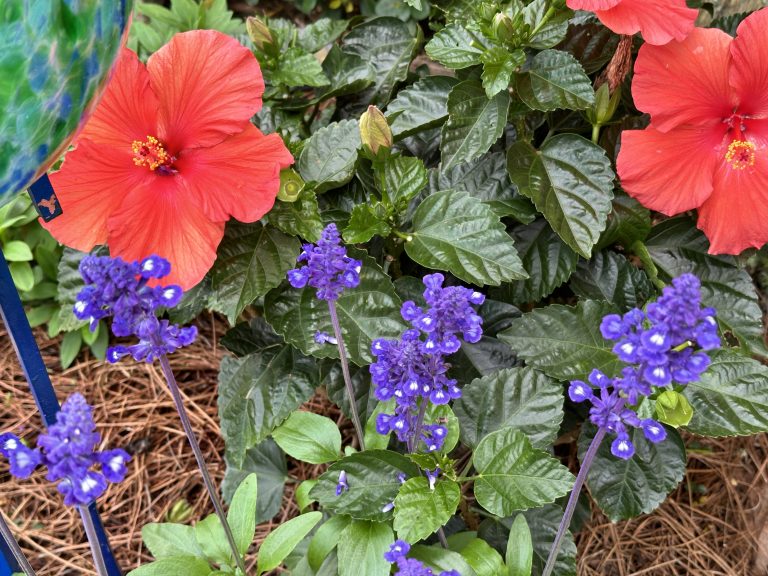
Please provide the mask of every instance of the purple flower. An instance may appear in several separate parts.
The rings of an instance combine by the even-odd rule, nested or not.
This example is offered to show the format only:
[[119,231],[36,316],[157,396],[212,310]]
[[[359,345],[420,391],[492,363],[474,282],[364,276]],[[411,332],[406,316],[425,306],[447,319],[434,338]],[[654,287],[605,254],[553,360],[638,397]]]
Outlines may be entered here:
[[[389,551],[384,553],[384,557],[386,561],[397,565],[397,569],[394,576],[434,576],[432,569],[424,565],[421,561],[406,557],[411,548],[408,543],[402,540],[396,540],[390,547]],[[461,576],[456,570],[439,572],[439,576]]]
[[347,475],[345,470],[340,470],[338,482],[336,488],[336,496],[340,496],[344,492],[349,490],[349,486],[347,480]]
[[96,432],[91,410],[82,395],[75,393],[66,400],[57,414],[57,421],[49,427],[47,432],[37,438],[38,449],[33,450],[23,445],[17,437],[11,434],[0,435],[0,454],[9,458],[11,474],[20,478],[27,478],[40,463],[48,467],[47,480],[58,481],[58,491],[64,495],[64,504],[69,505],[89,504],[106,490],[107,482],[121,482],[127,473],[126,464],[131,458],[124,450],[116,449],[100,452],[96,450],[101,436]]
[[306,266],[290,270],[287,275],[290,284],[295,288],[303,288],[308,285],[316,289],[318,298],[329,301],[338,299],[344,289],[358,287],[360,280],[359,275],[362,263],[347,256],[346,250],[341,244],[341,239],[335,224],[331,223],[323,231],[320,239],[316,245],[310,244],[303,245],[303,250],[297,259],[299,263],[306,262]]
[[166,320],[157,320],[156,313],[158,308],[171,308],[178,304],[183,294],[182,288],[175,285],[149,287],[148,280],[165,277],[170,271],[170,262],[157,256],[151,256],[139,262],[128,263],[118,258],[87,256],[80,262],[80,272],[87,285],[79,293],[74,309],[75,316],[82,320],[88,320],[93,331],[102,318],[112,317],[112,332],[119,337],[135,336],[139,338],[138,344],[129,346],[119,345],[107,350],[107,361],[116,362],[126,355],[131,355],[135,360],[152,362],[157,358],[192,343],[197,335],[196,327],[181,327]]

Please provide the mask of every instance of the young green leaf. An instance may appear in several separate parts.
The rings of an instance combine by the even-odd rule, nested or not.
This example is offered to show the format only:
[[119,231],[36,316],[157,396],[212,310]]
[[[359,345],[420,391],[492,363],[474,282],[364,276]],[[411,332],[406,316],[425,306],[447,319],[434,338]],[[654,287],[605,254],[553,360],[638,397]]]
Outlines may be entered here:
[[278,567],[290,553],[306,536],[322,518],[322,512],[317,511],[305,513],[282,524],[268,535],[259,549],[257,570],[258,574],[262,574]]
[[289,455],[299,460],[313,464],[320,464],[338,460],[341,449],[341,435],[336,423],[324,416],[304,411],[295,411],[278,427],[272,432],[272,436],[278,445]]
[[207,560],[188,556],[177,556],[162,559],[142,566],[129,572],[127,576],[171,576],[181,574],[185,576],[209,576],[212,570]]
[[240,484],[234,494],[227,515],[227,520],[231,528],[240,555],[245,555],[253,540],[256,526],[256,510],[258,490],[257,478],[256,474],[249,474]]
[[523,514],[518,514],[515,518],[510,529],[509,537],[507,543],[505,559],[507,568],[507,576],[531,576],[533,556],[533,546],[531,532],[525,517]]
[[384,558],[384,553],[388,550],[394,539],[393,531],[387,523],[353,520],[341,534],[338,545],[339,576],[386,576],[390,573],[391,565]]
[[2,253],[6,260],[10,262],[15,262],[32,261],[34,257],[30,248],[29,245],[22,241],[18,240],[12,240],[4,243],[2,246]]
[[484,51],[483,47],[467,29],[457,24],[451,24],[438,32],[427,44],[425,48],[427,55],[431,58],[452,69],[461,69],[481,63],[481,58]]
[[545,111],[560,109],[580,110],[586,108],[594,103],[594,91],[590,80],[579,63],[571,54],[558,50],[544,50],[533,57],[526,71],[516,76],[515,86],[519,97],[530,109]]
[[181,556],[192,556],[204,560],[205,556],[195,537],[195,529],[191,526],[172,523],[149,523],[142,527],[141,533],[144,544],[156,560]]
[[446,524],[456,511],[461,498],[460,486],[454,481],[440,479],[431,489],[426,478],[422,476],[408,479],[400,489],[395,500],[393,527],[399,538],[409,542],[415,542],[426,538]]
[[350,119],[331,124],[315,132],[306,143],[298,160],[297,168],[304,180],[315,187],[317,193],[341,186],[352,178],[359,148],[361,144],[358,123]]
[[390,126],[395,139],[403,138],[418,132],[427,130],[441,125],[448,118],[448,96],[450,91],[459,81],[455,78],[448,76],[427,76],[398,93],[396,98],[387,106],[386,115],[390,122]]
[[321,525],[312,538],[307,552],[307,556],[310,567],[316,571],[318,570],[328,556],[338,544],[342,533],[352,520],[348,516],[340,515],[336,515],[331,517],[322,525]]

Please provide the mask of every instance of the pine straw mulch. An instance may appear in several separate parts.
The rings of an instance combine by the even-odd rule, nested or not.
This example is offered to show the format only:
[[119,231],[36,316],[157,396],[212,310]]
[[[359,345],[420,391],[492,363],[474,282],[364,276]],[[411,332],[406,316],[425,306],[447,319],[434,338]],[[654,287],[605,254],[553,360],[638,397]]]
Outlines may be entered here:
[[[688,436],[689,454],[687,478],[655,513],[627,522],[612,524],[596,510],[590,523],[578,534],[580,576],[764,576],[768,570],[768,473],[768,436],[762,436],[708,441]],[[124,446],[135,454],[126,481],[109,489],[98,505],[117,558],[126,571],[151,558],[141,544],[140,529],[145,523],[163,521],[175,502],[186,499],[194,510],[191,522],[212,511],[159,369],[129,362],[111,365],[89,357],[86,351],[72,368],[60,371],[57,345],[38,330],[36,334],[60,400],[77,389],[92,403],[105,446]],[[78,514],[62,505],[60,497],[39,472],[24,482],[10,478],[6,462],[0,462],[0,506],[32,564],[41,576],[94,575]],[[200,325],[200,337],[194,345],[175,354],[171,360],[215,482],[220,483],[224,475],[223,446],[217,421],[216,394],[218,364],[226,351],[216,342],[224,326],[213,319]],[[6,333],[0,331],[0,429],[35,438],[40,428],[40,420]],[[293,484],[288,484],[279,516],[257,529],[257,541],[261,541],[274,526],[298,513],[293,499]],[[299,479],[315,477],[322,469],[289,461],[289,475]],[[305,408],[328,414],[339,422],[339,412],[319,395]],[[763,555],[758,553],[761,536]]]

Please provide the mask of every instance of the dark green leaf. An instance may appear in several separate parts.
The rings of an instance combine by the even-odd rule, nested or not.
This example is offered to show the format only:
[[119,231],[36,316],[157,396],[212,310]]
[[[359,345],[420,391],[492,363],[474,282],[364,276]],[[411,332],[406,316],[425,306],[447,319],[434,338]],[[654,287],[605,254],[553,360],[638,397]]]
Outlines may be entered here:
[[[350,255],[363,261],[363,265],[360,274],[360,286],[346,290],[336,302],[336,306],[348,356],[356,365],[364,365],[372,360],[370,346],[373,338],[397,338],[405,328],[399,312],[401,303],[395,292],[391,281],[371,257],[362,252],[349,250]],[[321,357],[338,357],[338,347],[330,344],[318,344],[314,338],[315,331],[323,331],[329,334],[333,333],[327,302],[316,298],[315,289],[309,287],[299,290],[290,288],[283,291],[274,290],[268,294],[265,300],[266,319],[287,341],[298,347],[305,353]]]
[[78,294],[85,284],[79,272],[79,262],[88,254],[69,248],[65,246],[58,267],[58,294],[55,300],[62,306],[59,313],[60,331],[68,331],[77,329],[87,324],[87,322],[78,320],[74,315],[73,308]]
[[426,538],[446,524],[456,511],[461,498],[460,486],[453,481],[440,479],[431,490],[427,478],[421,477],[411,478],[404,483],[395,499],[394,518],[393,528],[397,533],[398,538],[412,543]]
[[149,523],[142,527],[141,534],[144,544],[155,559],[161,559],[182,556],[191,556],[199,558],[204,558],[203,552],[196,540],[193,527],[174,523]]
[[375,236],[380,236],[385,238],[390,235],[391,229],[387,221],[387,210],[383,204],[377,202],[374,204],[359,204],[355,205],[351,212],[349,221],[346,227],[343,231],[343,238],[346,243],[365,243]]
[[568,469],[547,453],[533,448],[526,435],[519,431],[511,428],[504,428],[487,435],[479,442],[473,455],[473,463],[478,475],[474,485],[474,492],[478,503],[490,512],[499,516],[508,516],[518,510],[523,510],[548,503],[568,493],[573,486],[574,478]]
[[214,293],[212,299],[216,308],[224,312],[232,326],[243,310],[255,300],[280,284],[285,277],[287,271],[295,267],[301,244],[295,239],[270,226],[265,226],[260,223],[246,224],[232,221],[228,224],[224,239],[218,249],[217,257],[212,270],[212,286]]
[[597,247],[602,249],[617,242],[628,248],[637,240],[645,240],[651,229],[650,211],[633,198],[622,193],[615,196],[612,202],[612,208],[608,218],[606,228],[600,237]]
[[615,52],[620,37],[608,28],[601,24],[594,14],[586,12],[577,12],[576,16],[571,21],[566,38],[559,48],[574,55],[581,63],[587,74],[592,74],[598,71],[609,61]]
[[383,168],[374,170],[377,181],[381,182],[384,201],[392,206],[397,213],[403,212],[412,198],[416,196],[427,184],[427,173],[423,163],[419,158],[400,156],[386,159],[383,164]]
[[653,285],[643,271],[635,267],[624,257],[614,252],[598,252],[589,261],[582,260],[571,278],[570,285],[573,291],[579,296],[586,299],[605,300],[611,302],[622,312],[641,305],[654,293]]
[[346,29],[348,24],[348,20],[340,19],[322,18],[309,24],[300,30],[298,35],[297,44],[307,52],[313,53],[318,51],[328,44],[335,41]]
[[210,305],[210,301],[213,295],[210,274],[207,274],[196,286],[184,292],[182,299],[178,305],[168,311],[169,318],[173,323],[186,324],[192,321]]
[[261,352],[269,348],[281,347],[284,341],[275,334],[271,327],[267,324],[263,317],[255,317],[249,322],[241,322],[231,329],[221,338],[220,342],[223,346],[236,355],[241,357],[256,352]]
[[[351,380],[357,408],[361,418],[367,418],[373,411],[377,401],[373,393],[373,386],[370,380],[370,374],[367,366],[361,368],[351,364],[350,369]],[[330,363],[330,367],[323,381],[329,398],[335,403],[348,418],[352,418],[348,394],[344,380],[340,362],[332,359],[322,361],[325,370]]]
[[519,430],[527,435],[534,447],[541,448],[549,446],[557,436],[563,417],[563,389],[560,383],[531,368],[508,368],[474,381],[462,389],[462,397],[454,403],[454,410],[459,421],[462,441],[473,448],[490,432],[509,427]]
[[502,134],[506,123],[510,99],[508,91],[502,91],[489,100],[480,82],[470,80],[457,84],[451,91],[448,98],[449,117],[442,129],[441,151],[442,169],[447,171],[452,167],[480,156],[489,150]]
[[226,474],[222,483],[222,494],[226,500],[230,500],[240,482],[251,473],[257,474],[258,496],[255,516],[258,522],[270,521],[280,511],[285,484],[288,475],[285,455],[272,439],[266,439],[254,447],[247,450],[242,466],[238,468],[233,466],[228,462]]
[[304,188],[295,202],[285,202],[277,201],[272,209],[268,214],[269,223],[289,235],[298,236],[312,242],[316,242],[320,237],[323,229],[323,225],[314,190]]
[[[524,515],[530,528],[534,551],[533,566],[533,574],[540,574],[543,570],[563,515],[563,509],[554,504],[540,508],[526,511]],[[555,564],[554,575],[559,576],[576,576],[576,556],[577,550],[571,532],[567,531]]]
[[304,538],[322,518],[322,512],[308,512],[283,523],[268,535],[259,548],[257,572],[261,574],[277,568],[289,554]]
[[[392,512],[382,512],[383,507],[395,500],[401,485],[398,477],[402,472],[409,478],[420,476],[419,469],[404,456],[394,452],[383,450],[367,450],[362,452],[355,453],[331,465],[326,472],[319,477],[317,485],[311,490],[310,495],[317,500],[324,508],[337,514],[346,514],[357,519],[377,521],[385,521],[392,517]],[[336,496],[336,490],[341,470],[346,472],[349,489]]]
[[548,139],[538,152],[525,142],[518,142],[509,148],[507,155],[509,174],[521,193],[531,198],[539,211],[543,214],[557,234],[575,251],[588,258],[604,227],[610,211],[614,176],[610,162],[602,148],[575,134],[561,134]]
[[516,357],[514,351],[509,346],[495,338],[484,335],[479,342],[472,344],[463,343],[459,351],[452,358],[450,376],[462,382],[468,382],[476,378],[495,373],[500,369],[512,367],[516,362]]
[[619,372],[620,364],[609,343],[602,338],[599,328],[603,316],[616,312],[615,306],[607,302],[587,300],[580,302],[574,307],[552,305],[535,310],[512,322],[511,327],[499,333],[498,338],[509,345],[529,364],[557,380],[584,379],[596,367],[610,376]]
[[338,460],[341,449],[341,435],[336,423],[324,416],[304,411],[295,411],[282,424],[273,431],[272,435],[277,444],[289,455],[299,460],[313,464],[320,464]]
[[298,160],[297,167],[302,177],[307,183],[315,186],[315,190],[319,193],[338,187],[348,182],[352,177],[359,147],[361,144],[358,123],[354,120],[342,120],[320,129],[314,133],[306,143]]
[[459,81],[451,76],[429,76],[420,80],[398,93],[396,98],[387,106],[386,115],[391,124],[391,129],[395,138],[403,138],[417,132],[442,125],[448,116],[448,96],[450,91]]
[[712,363],[699,381],[691,383],[685,387],[683,393],[693,407],[693,418],[687,428],[691,432],[706,436],[724,436],[745,435],[768,431],[768,369],[762,364],[742,355],[727,351],[711,352]]
[[531,224],[515,228],[511,234],[528,275],[528,279],[503,285],[499,288],[490,290],[490,294],[501,300],[518,304],[537,302],[550,294],[570,277],[578,263],[578,255],[574,252],[562,241],[545,220],[541,219]]
[[238,468],[243,464],[246,450],[254,446],[267,436],[293,411],[310,398],[319,384],[319,371],[315,361],[305,356],[289,345],[240,358],[223,358],[219,375],[219,396],[218,400],[219,414],[228,460]]
[[452,69],[461,69],[481,63],[481,58],[484,52],[483,47],[478,46],[473,34],[463,27],[457,24],[451,24],[438,32],[427,44],[425,48],[427,55],[431,58]]
[[386,576],[390,573],[391,565],[384,558],[384,553],[388,550],[394,539],[393,531],[387,523],[353,520],[342,533],[338,544],[339,576]]
[[405,245],[406,252],[414,260],[425,267],[449,271],[462,280],[480,285],[485,284],[497,285],[502,282],[526,277],[512,240],[499,219],[487,205],[475,201],[467,193],[448,190],[430,195],[418,207],[413,217],[413,231]]
[[515,83],[518,96],[526,105],[535,110],[548,111],[558,109],[580,110],[586,108],[594,103],[594,91],[590,80],[577,60],[570,54],[557,50],[544,50],[533,57],[525,72],[517,75]]
[[283,84],[290,87],[311,86],[315,87],[328,85],[330,81],[324,74],[321,65],[314,56],[297,47],[291,47],[280,55],[279,61],[267,78],[274,84]]
[[[601,444],[587,477],[590,493],[605,514],[614,522],[649,513],[660,505],[671,491],[677,486],[684,476],[686,459],[685,448],[679,434],[671,428],[667,428],[667,439],[655,445],[645,439],[642,429],[633,429],[630,433],[630,438],[635,447],[635,455],[627,460],[616,458],[610,451],[612,438],[606,437]],[[594,435],[596,429],[591,425],[585,426],[579,440],[579,458],[583,458]]]
[[324,60],[322,66],[324,74],[330,81],[330,87],[315,98],[310,103],[316,103],[330,98],[348,94],[358,93],[373,84],[376,77],[376,71],[372,63],[355,54],[343,52],[338,45],[333,45]]

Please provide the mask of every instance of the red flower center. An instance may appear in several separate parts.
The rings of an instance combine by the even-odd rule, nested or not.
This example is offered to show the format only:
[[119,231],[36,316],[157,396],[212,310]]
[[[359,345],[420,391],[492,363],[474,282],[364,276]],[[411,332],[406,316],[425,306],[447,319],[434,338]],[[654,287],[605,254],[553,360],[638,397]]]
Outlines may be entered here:
[[156,170],[161,174],[172,174],[176,172],[172,165],[176,158],[169,154],[162,143],[155,137],[148,135],[146,140],[142,142],[137,140],[132,143],[132,150],[134,154],[133,163],[138,166],[146,166],[152,171]]
[[725,159],[733,169],[739,170],[743,170],[754,165],[755,161],[755,145],[751,142],[743,140],[733,140],[730,144],[725,155]]

